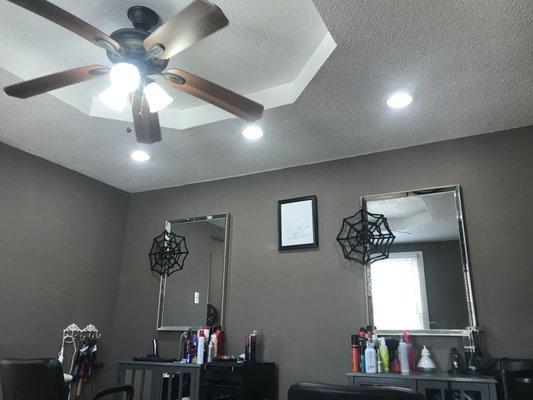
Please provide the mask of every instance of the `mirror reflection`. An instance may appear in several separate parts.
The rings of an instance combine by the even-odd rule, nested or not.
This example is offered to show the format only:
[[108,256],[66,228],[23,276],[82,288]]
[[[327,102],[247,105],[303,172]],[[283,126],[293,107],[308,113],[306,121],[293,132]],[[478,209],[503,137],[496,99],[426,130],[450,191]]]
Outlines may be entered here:
[[225,289],[227,237],[227,214],[190,218],[170,222],[170,228],[172,232],[185,238],[189,253],[185,261],[183,270],[177,272],[168,277],[162,277],[159,304],[158,330],[169,330],[178,331],[197,328],[207,325],[212,326],[223,325]]
[[381,330],[440,330],[463,329],[475,325],[474,311],[471,296],[470,279],[466,255],[466,240],[462,223],[462,214],[459,187],[441,188],[397,193],[386,195],[363,197],[363,206],[371,213],[382,214],[387,218],[389,226],[396,238],[390,250],[389,258],[367,265],[367,287],[369,323]]

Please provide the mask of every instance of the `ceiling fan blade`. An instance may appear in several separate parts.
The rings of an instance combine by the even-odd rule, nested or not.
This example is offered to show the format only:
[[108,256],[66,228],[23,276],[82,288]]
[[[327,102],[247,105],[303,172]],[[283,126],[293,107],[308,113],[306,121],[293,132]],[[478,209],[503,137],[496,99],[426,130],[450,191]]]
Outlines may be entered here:
[[7,0],[49,20],[69,30],[95,44],[107,50],[114,51],[118,50],[120,46],[115,40],[88,23],[57,6],[45,0]]
[[72,85],[78,83],[103,77],[109,73],[109,68],[102,65],[91,65],[80,67],[45,76],[15,84],[4,88],[5,93],[10,96],[23,99],[47,92],[53,90]]
[[196,0],[178,13],[171,19],[159,27],[149,36],[144,41],[144,47],[148,52],[153,46],[162,45],[164,49],[163,53],[157,56],[157,58],[164,59],[168,59],[199,41],[228,25],[229,21],[220,8],[208,1],[202,0]]
[[139,143],[152,144],[161,141],[161,132],[159,122],[158,114],[149,112],[148,105],[142,94],[138,94],[137,91],[133,94],[132,109],[135,131],[138,144]]
[[227,111],[245,120],[252,122],[261,118],[264,110],[263,106],[247,98],[204,79],[180,69],[174,68],[166,71],[162,74],[167,78],[166,83],[170,86],[176,89],[201,99],[209,103]]

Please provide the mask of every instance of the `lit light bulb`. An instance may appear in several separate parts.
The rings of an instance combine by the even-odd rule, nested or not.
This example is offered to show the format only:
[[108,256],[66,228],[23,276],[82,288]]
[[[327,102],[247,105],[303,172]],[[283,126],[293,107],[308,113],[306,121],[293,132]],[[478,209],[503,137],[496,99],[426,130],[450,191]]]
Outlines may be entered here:
[[140,74],[138,69],[135,65],[128,63],[121,62],[116,64],[112,67],[109,75],[112,85],[120,91],[130,93],[137,89],[140,83]]
[[98,98],[107,106],[114,110],[120,112],[124,109],[128,102],[128,93],[120,90],[114,87],[115,86],[111,86],[99,94]]
[[392,108],[397,109],[403,108],[407,106],[412,102],[413,98],[409,93],[405,92],[397,92],[389,96],[387,100],[387,105]]
[[155,113],[160,111],[168,106],[173,102],[173,98],[167,94],[167,93],[160,85],[155,82],[151,82],[146,86],[144,88],[144,94],[146,97],[149,107],[151,113]]
[[136,161],[140,162],[144,162],[150,160],[150,155],[143,151],[139,150],[132,153],[131,154],[131,158]]
[[261,138],[264,134],[263,130],[258,126],[256,125],[249,125],[242,131],[242,135],[246,138],[250,140],[257,140]]

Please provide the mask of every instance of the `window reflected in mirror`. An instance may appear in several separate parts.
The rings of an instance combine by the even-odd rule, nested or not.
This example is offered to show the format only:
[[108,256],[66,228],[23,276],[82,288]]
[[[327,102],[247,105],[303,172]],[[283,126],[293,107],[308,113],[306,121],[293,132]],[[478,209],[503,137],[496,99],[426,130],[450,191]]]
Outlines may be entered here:
[[455,186],[440,188],[363,197],[362,202],[366,210],[372,213],[383,214],[387,219],[389,226],[396,238],[390,250],[389,258],[367,265],[367,302],[369,323],[376,326],[378,330],[410,331],[445,330],[460,330],[475,325],[475,318],[467,257],[466,239],[462,222],[462,212],[459,188]]
[[[424,271],[424,266],[422,252],[401,253],[390,253],[388,259],[375,262],[371,264],[372,293],[372,304],[374,312],[374,324],[381,329],[390,330],[415,329],[429,329],[429,318]],[[391,301],[391,294],[394,294],[394,301]]]

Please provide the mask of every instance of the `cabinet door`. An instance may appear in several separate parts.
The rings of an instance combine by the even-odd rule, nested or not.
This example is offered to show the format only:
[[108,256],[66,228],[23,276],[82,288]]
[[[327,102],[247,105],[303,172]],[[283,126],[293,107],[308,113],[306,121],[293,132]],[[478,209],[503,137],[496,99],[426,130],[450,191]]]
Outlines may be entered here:
[[411,389],[416,390],[416,382],[414,379],[410,379],[400,378],[402,379],[394,378],[370,377],[354,377],[354,386],[393,386],[407,388]]
[[448,382],[446,381],[417,380],[417,391],[425,396],[427,400],[446,400],[446,392],[448,388]]
[[480,383],[454,382],[451,382],[452,393],[460,395],[460,400],[492,400],[491,397],[488,384]]

